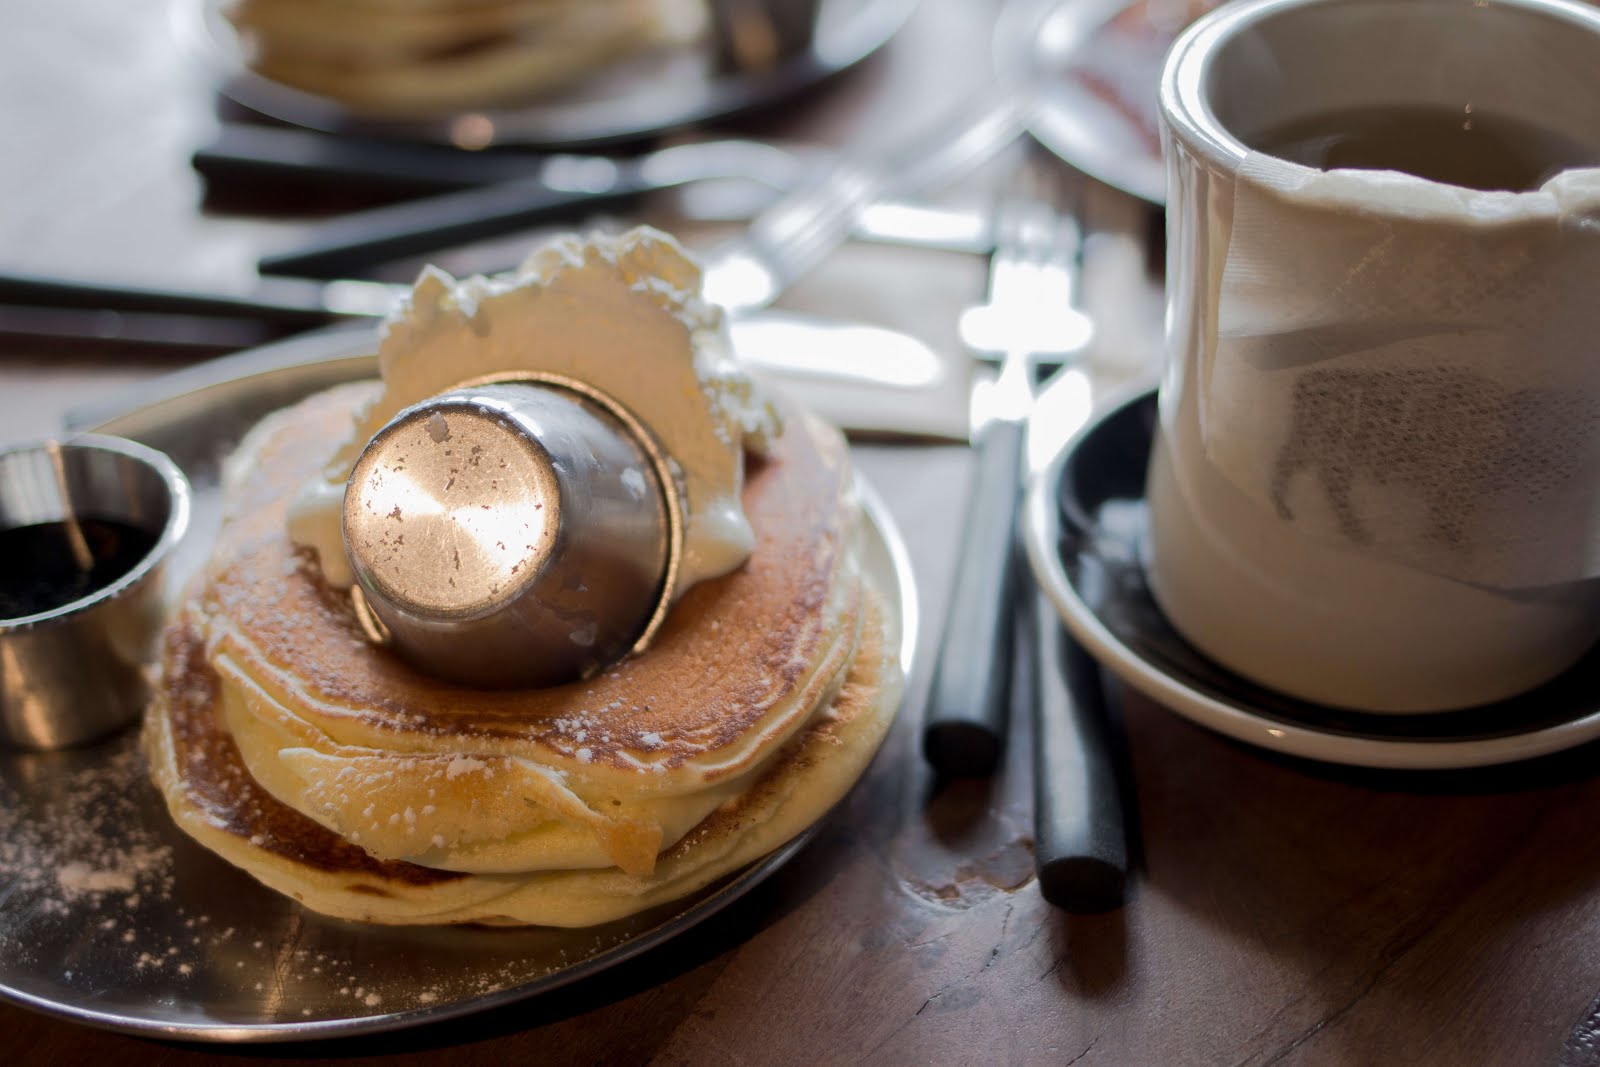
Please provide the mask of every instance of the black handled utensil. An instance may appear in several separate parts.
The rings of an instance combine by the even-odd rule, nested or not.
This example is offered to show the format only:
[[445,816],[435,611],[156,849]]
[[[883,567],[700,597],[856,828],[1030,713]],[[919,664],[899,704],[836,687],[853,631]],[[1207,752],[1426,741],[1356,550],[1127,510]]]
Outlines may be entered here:
[[1013,653],[1016,553],[1015,521],[1024,471],[1024,422],[1033,401],[1033,363],[1041,356],[1061,357],[1081,350],[1092,332],[1087,318],[1073,307],[1081,241],[1075,218],[1061,213],[1049,192],[1038,188],[1051,180],[1026,164],[1019,172],[1018,188],[1007,195],[996,212],[996,249],[992,257],[987,304],[967,310],[960,323],[962,338],[974,352],[1003,353],[1000,375],[988,393],[992,418],[975,434],[978,456],[973,495],[967,506],[956,580],[937,656],[923,728],[923,753],[938,772],[949,777],[986,776],[997,768],[1007,735],[1009,680]]
[[191,166],[210,181],[221,183],[252,183],[264,180],[323,185],[334,184],[406,195],[428,195],[535,177],[551,157],[518,150],[475,151],[436,145],[339,137],[307,130],[242,123],[223,123],[215,139],[193,152]]
[[981,441],[954,585],[936,662],[923,729],[923,751],[930,764],[945,777],[983,777],[994,773],[1003,753],[1008,722],[1017,562],[1014,521],[1025,430],[1020,422],[1005,420],[992,425]]
[[1049,599],[1036,589],[1028,600],[1028,640],[1018,650],[1031,661],[1036,870],[1042,895],[1049,903],[1072,913],[1098,913],[1119,907],[1125,898],[1128,869],[1128,842],[1122,793],[1122,777],[1112,741],[1108,706],[1098,664],[1065,631]]
[[344,215],[318,225],[307,239],[293,247],[264,256],[258,264],[263,273],[329,279],[353,275],[380,263],[505,234],[509,231],[624,202],[643,194],[710,178],[744,178],[777,189],[788,189],[806,167],[796,157],[774,146],[738,139],[683,144],[632,158],[612,158],[590,155],[551,155],[498,182]]
[[263,279],[248,293],[236,294],[164,287],[146,287],[19,273],[0,273],[0,304],[21,308],[45,308],[140,314],[180,315],[201,318],[250,320],[286,331],[309,329],[329,324],[344,316],[372,316],[384,314],[407,288],[362,281],[330,283],[292,279]]

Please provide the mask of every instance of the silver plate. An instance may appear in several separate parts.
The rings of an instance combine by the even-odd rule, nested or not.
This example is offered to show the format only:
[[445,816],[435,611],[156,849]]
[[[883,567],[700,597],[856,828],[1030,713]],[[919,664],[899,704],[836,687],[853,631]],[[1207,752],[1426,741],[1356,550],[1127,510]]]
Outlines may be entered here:
[[[370,926],[319,916],[274,893],[184,836],[171,822],[130,732],[95,747],[41,755],[0,751],[0,997],[68,1019],[117,1030],[204,1041],[284,1041],[392,1030],[467,1014],[552,990],[625,961],[699,924],[770,876],[806,845],[816,826],[773,853],[691,897],[618,922],[580,930]],[[351,354],[354,339],[371,331],[307,337],[179,372],[139,398],[141,407],[93,427],[146,442],[171,454],[195,484],[195,523],[174,568],[174,585],[204,557],[219,522],[218,462],[260,415],[325,387],[375,374],[374,357]],[[881,500],[863,486],[869,525],[864,564],[898,600],[902,616],[901,660],[908,672],[918,624],[914,586],[905,549]]]
[[173,0],[174,21],[181,40],[215,73],[221,94],[252,110],[278,120],[327,132],[448,144],[458,142],[461,118],[471,118],[475,148],[487,143],[545,147],[571,147],[635,139],[682,126],[765,107],[806,90],[865,59],[892,38],[915,8],[918,0],[821,0],[810,46],[761,72],[718,72],[705,44],[661,49],[613,64],[586,80],[524,104],[494,107],[471,113],[399,119],[365,115],[333,99],[290,87],[252,73],[244,63],[240,42],[221,10],[227,0]]
[[1090,176],[1156,205],[1165,202],[1165,175],[1159,139],[1158,106],[1159,81],[1166,49],[1188,23],[1220,0],[1013,0],[996,27],[995,48],[998,69],[1016,71],[1037,81],[1040,93],[1039,108],[1030,130],[1048,149]]

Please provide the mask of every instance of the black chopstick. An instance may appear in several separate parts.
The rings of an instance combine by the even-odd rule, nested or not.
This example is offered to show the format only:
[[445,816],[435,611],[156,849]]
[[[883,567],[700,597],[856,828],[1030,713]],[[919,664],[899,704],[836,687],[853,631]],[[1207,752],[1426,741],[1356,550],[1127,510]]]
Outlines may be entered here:
[[984,777],[993,774],[1001,761],[1011,715],[1010,690],[1019,550],[1016,544],[1016,515],[1026,426],[1014,420],[997,420],[986,427],[977,444],[977,458],[955,578],[933,673],[923,725],[924,758],[944,777]]
[[[20,339],[82,342],[102,346],[160,347],[191,358],[255,346],[293,334],[375,315],[376,310],[358,311],[347,297],[344,311],[329,304],[326,283],[284,278],[259,280],[251,290],[243,293],[143,286],[32,274],[0,272],[0,333],[11,348]],[[365,295],[367,304],[386,297],[386,292]]]
[[1127,765],[1116,750],[1108,705],[1098,663],[1066,632],[1049,599],[1037,588],[1028,599],[1027,640],[1018,642],[1019,654],[1031,658],[1031,689],[1035,815],[1035,861],[1041,893],[1048,902],[1071,913],[1099,913],[1120,907],[1125,900],[1129,865],[1129,843],[1123,800]]
[[42,308],[249,320],[285,329],[307,329],[325,325],[341,317],[323,303],[320,283],[278,278],[248,294],[149,287],[22,273],[0,273],[0,304],[26,309]]
[[245,184],[265,180],[306,185],[338,185],[403,195],[426,195],[501,183],[537,174],[546,157],[527,152],[502,150],[472,151],[448,146],[378,141],[334,136],[313,131],[239,123],[224,123],[213,141],[193,152],[191,165],[211,182]]
[[556,189],[535,174],[497,184],[451,192],[344,215],[318,225],[310,237],[294,247],[264,256],[258,263],[261,273],[327,279],[357,276],[377,264],[503,235],[516,229],[571,216],[635,197],[650,185],[628,168],[603,188]]

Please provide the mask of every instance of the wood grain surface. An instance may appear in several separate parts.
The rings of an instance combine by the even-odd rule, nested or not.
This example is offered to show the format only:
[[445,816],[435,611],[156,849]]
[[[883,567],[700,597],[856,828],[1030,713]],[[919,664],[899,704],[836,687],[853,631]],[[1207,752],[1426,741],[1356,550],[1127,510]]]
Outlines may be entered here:
[[[1003,771],[993,782],[934,783],[917,753],[918,718],[930,663],[923,656],[902,715],[871,771],[817,840],[782,872],[707,925],[638,960],[537,1000],[416,1031],[328,1044],[230,1050],[178,1045],[96,1031],[0,1005],[1,1061],[13,1063],[203,1063],[230,1054],[261,1061],[384,1056],[397,1062],[469,1064],[1600,1064],[1600,786],[1590,776],[1593,747],[1531,764],[1473,773],[1375,774],[1279,759],[1218,737],[1135,696],[1122,701],[1136,788],[1140,851],[1128,906],[1105,916],[1073,919],[1045,905],[1032,881],[1027,723],[1018,723]],[[256,255],[289,239],[319,203],[208,207],[186,161],[216,120],[205,77],[172,46],[161,4],[59,0],[20,8],[0,42],[0,268],[245,289]],[[926,0],[903,35],[876,59],[804,101],[739,124],[737,133],[839,145],[931,116],[985,78],[992,5],[971,0]],[[953,358],[956,312],[981,296],[985,264],[971,256],[858,246],[843,251],[786,297],[787,305],[876,321],[921,335]],[[964,448],[861,445],[856,454],[908,534],[923,601],[923,653],[932,649],[951,575],[970,460]],[[0,344],[0,441],[45,433],[73,406],[113,400],[121,387],[175,365],[159,352],[9,339]],[[1143,272],[1146,209],[1105,188],[1089,187],[1090,304],[1108,338],[1104,374],[1128,378],[1153,366],[1159,329],[1159,279]],[[987,187],[980,179],[951,194],[956,202],[982,203]],[[646,204],[645,217],[672,223],[672,201]]]

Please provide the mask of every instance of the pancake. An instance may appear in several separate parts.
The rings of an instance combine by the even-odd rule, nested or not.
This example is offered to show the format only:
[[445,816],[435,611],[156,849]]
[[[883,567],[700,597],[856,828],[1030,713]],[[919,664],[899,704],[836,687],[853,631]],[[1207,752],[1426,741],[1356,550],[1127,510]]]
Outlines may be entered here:
[[266,77],[378,113],[416,113],[471,107],[535,96],[588,74],[619,58],[652,46],[686,40],[698,32],[704,16],[695,0],[239,0],[226,10],[245,43],[251,66]]
[[331,915],[388,923],[480,922],[584,925],[616,918],[693,891],[787,841],[837,802],[877,748],[899,701],[895,618],[855,561],[862,519],[843,442],[834,430],[793,409],[768,458],[751,469],[742,496],[757,544],[744,568],[691,588],[675,606],[652,648],[590,680],[544,690],[482,691],[437,682],[366,642],[346,597],[323,582],[315,555],[288,540],[283,519],[296,488],[324,465],[374,384],[332,390],[270,418],[251,435],[232,469],[230,514],[211,560],[166,637],[162,679],[145,731],[153,772],[181,828],[261,881]]

